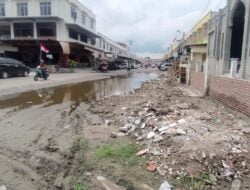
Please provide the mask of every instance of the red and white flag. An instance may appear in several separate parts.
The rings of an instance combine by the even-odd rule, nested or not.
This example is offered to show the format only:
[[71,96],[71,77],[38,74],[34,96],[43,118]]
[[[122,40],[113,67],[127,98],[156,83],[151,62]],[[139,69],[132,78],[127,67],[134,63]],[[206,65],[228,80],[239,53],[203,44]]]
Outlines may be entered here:
[[40,46],[40,50],[46,53],[49,53],[49,50],[46,46],[42,45]]

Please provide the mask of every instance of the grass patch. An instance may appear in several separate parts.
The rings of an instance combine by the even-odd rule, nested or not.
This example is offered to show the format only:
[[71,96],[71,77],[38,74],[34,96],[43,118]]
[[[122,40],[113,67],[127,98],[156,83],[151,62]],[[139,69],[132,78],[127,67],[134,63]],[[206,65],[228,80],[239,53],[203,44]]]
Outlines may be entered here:
[[121,145],[119,144],[107,144],[97,148],[96,152],[96,156],[98,160],[108,159],[112,159],[113,161],[118,163],[124,166],[133,166],[137,164],[140,160],[140,159],[136,154],[138,151],[138,146],[134,144]]
[[73,190],[88,190],[88,186],[83,183],[84,182],[86,181],[86,177],[85,179],[84,174],[90,167],[87,157],[87,153],[89,149],[89,142],[84,139],[78,138],[74,140],[72,146],[70,147],[70,151],[72,154],[74,158],[73,168],[73,178],[71,182]]
[[88,190],[88,189],[85,185],[80,183],[76,183],[74,186],[74,190]]
[[206,181],[210,181],[210,178],[208,173],[203,173],[198,177],[183,176],[179,176],[177,179],[176,186],[183,189],[188,190],[199,190],[204,189],[204,185],[206,184]]

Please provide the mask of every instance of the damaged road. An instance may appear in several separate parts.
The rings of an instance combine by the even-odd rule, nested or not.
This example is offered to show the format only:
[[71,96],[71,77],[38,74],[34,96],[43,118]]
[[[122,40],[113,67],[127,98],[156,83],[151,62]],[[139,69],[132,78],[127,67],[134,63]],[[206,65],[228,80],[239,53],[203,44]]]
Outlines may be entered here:
[[152,189],[169,190],[172,186],[176,189],[230,189],[234,190],[250,188],[250,153],[250,134],[249,117],[236,113],[222,105],[207,98],[201,97],[190,97],[177,85],[172,83],[165,75],[158,80],[144,83],[141,88],[127,95],[104,96],[98,99],[87,102],[78,102],[64,101],[59,104],[52,104],[51,100],[22,109],[15,107],[0,109],[0,127],[1,131],[0,138],[1,145],[0,156],[0,189],[15,190],[44,189],[67,190],[93,190],[114,189],[143,190]]

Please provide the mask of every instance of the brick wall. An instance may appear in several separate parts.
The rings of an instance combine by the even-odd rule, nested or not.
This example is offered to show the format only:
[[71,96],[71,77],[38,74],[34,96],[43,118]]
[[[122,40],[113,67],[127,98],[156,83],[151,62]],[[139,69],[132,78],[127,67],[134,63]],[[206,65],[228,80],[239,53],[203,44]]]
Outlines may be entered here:
[[243,113],[250,116],[250,81],[246,80],[242,80],[226,78],[224,77],[214,76],[210,76],[209,87],[209,95],[214,98],[223,103]]
[[196,89],[200,91],[200,92],[204,92],[204,84],[205,76],[203,72],[192,72],[191,75],[191,86]]

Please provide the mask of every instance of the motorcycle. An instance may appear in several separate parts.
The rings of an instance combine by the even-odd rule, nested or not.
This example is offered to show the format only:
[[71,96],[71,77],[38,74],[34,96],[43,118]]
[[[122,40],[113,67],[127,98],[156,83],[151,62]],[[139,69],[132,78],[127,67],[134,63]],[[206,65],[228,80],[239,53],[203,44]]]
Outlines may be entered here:
[[39,78],[41,78],[45,80],[47,80],[49,76],[49,75],[48,71],[44,68],[42,68],[38,67],[36,71],[36,73],[34,77],[34,81],[38,81]]

